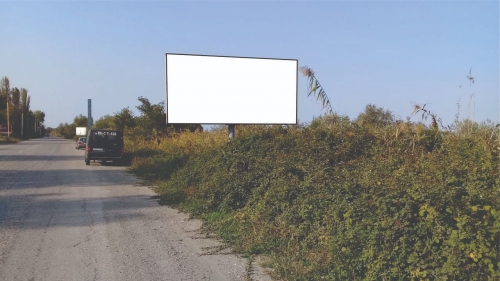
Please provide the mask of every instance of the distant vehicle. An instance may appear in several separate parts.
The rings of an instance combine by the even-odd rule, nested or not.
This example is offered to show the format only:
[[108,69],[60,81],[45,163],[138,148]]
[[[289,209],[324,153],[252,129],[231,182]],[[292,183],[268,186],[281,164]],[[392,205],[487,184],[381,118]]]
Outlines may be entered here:
[[78,149],[82,148],[86,148],[86,139],[88,138],[84,137],[79,137],[77,141],[76,142],[76,149],[80,150]]
[[90,165],[90,160],[99,160],[104,163],[108,161],[116,162],[121,160],[123,155],[124,145],[123,132],[114,130],[104,130],[90,129],[88,132],[85,153],[85,159],[86,165]]

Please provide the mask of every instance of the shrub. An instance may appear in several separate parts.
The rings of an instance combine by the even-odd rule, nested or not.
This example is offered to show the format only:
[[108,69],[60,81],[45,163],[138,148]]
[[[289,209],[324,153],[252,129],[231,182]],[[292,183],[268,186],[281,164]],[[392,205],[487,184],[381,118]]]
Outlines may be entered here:
[[483,127],[481,133],[467,135],[427,128],[423,125],[400,121],[389,126],[361,126],[342,116],[325,116],[314,121],[308,126],[238,126],[236,138],[229,143],[223,130],[210,133],[185,133],[161,142],[155,149],[158,155],[135,162],[135,171],[147,178],[161,179],[160,189],[164,202],[175,205],[207,220],[210,226],[239,250],[249,253],[262,253],[271,257],[275,274],[288,280],[495,280],[499,278],[500,190],[498,132]]
[[21,140],[16,138],[5,136],[0,136],[0,144],[3,144],[16,143],[20,141]]

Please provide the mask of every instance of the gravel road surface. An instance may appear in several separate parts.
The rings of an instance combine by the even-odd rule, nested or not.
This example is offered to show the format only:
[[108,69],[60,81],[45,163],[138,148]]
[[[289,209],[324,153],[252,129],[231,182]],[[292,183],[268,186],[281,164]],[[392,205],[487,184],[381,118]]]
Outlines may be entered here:
[[76,150],[74,142],[58,138],[42,138],[9,145],[0,145],[0,281],[17,280],[29,281],[84,280],[271,280],[257,264],[248,265],[248,260],[226,252],[212,253],[221,243],[205,237],[199,233],[201,222],[189,219],[187,215],[157,203],[154,192],[147,187],[141,186],[134,176],[126,172],[126,167],[91,162],[90,166],[85,166],[83,150]]

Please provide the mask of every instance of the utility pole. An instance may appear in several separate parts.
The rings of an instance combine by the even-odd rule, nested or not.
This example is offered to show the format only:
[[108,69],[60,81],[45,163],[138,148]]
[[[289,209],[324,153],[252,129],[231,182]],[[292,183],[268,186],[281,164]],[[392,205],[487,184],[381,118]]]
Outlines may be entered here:
[[91,99],[88,99],[88,108],[87,125],[87,133],[90,130],[93,124],[92,111],[91,103]]
[[24,108],[22,114],[21,130],[21,139],[24,140]]
[[7,127],[8,137],[10,137],[10,121],[9,114],[10,116],[9,111],[9,95],[10,95],[9,91],[6,92],[7,106]]
[[27,112],[27,138],[29,139],[30,132],[29,131],[29,109]]

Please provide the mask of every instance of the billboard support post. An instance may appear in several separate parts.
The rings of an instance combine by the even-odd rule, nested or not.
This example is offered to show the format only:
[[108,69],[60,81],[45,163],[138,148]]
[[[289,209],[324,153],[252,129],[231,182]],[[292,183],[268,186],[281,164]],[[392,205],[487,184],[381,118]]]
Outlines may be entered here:
[[235,134],[235,125],[233,124],[229,124],[228,127],[228,136],[230,140],[234,138]]
[[9,115],[10,117],[9,110],[9,97],[10,93],[8,92],[6,93],[7,97],[7,133],[9,138],[10,136],[10,120]]

